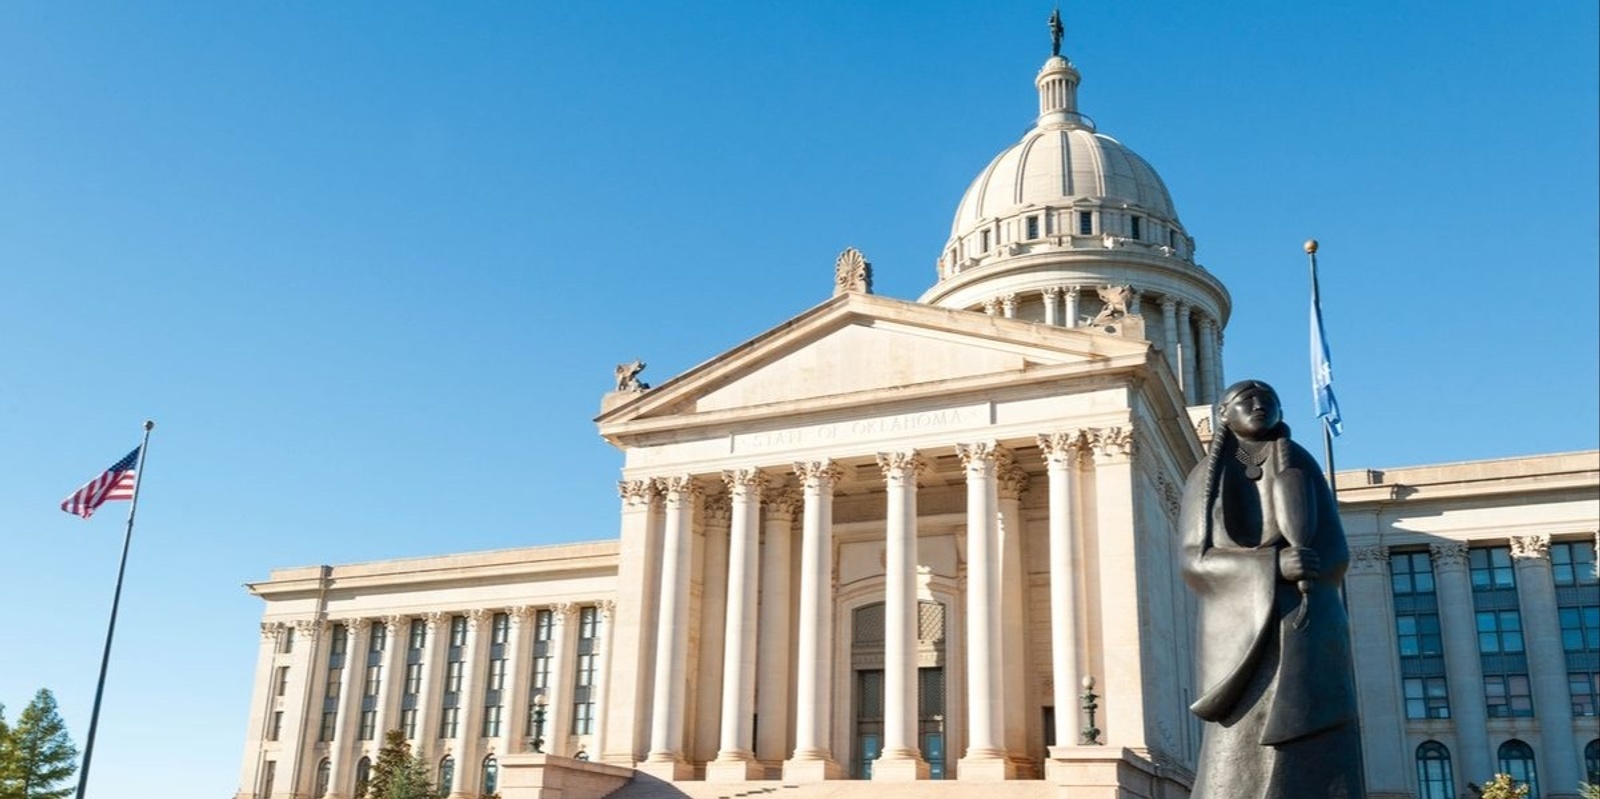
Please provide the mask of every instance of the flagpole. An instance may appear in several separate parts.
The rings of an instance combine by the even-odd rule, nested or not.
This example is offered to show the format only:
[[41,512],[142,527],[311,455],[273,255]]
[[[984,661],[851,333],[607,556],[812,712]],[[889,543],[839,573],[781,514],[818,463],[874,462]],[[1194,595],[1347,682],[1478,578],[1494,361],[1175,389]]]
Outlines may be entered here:
[[[1337,503],[1337,488],[1332,441],[1331,423],[1327,416],[1321,418],[1325,460],[1327,467],[1327,481]],[[1319,246],[1315,239],[1309,239],[1303,247],[1308,255],[1313,302],[1313,308],[1320,309],[1320,294],[1318,278],[1316,254]]]
[[139,494],[144,478],[143,464],[147,455],[150,433],[155,426],[153,421],[147,420],[143,424],[144,432],[135,472],[135,484],[127,521],[124,541],[99,675],[76,793],[76,799],[84,799],[99,718],[121,593],[135,519]]

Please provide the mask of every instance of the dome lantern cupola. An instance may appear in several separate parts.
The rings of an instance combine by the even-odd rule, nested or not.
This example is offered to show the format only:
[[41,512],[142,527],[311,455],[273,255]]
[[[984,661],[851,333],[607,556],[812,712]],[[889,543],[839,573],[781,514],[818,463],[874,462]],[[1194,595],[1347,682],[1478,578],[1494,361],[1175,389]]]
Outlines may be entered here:
[[[1143,337],[1162,351],[1192,405],[1211,401],[1221,391],[1221,333],[1231,311],[1231,299],[1222,283],[1194,261],[1194,242],[1183,227],[1164,182],[1149,163],[1119,141],[1098,131],[1092,120],[1078,111],[1079,70],[1060,52],[1060,17],[1051,15],[1052,51],[1035,78],[1040,114],[1020,141],[998,154],[972,182],[957,207],[950,238],[936,261],[938,280],[918,301],[941,307],[981,312],[1051,325],[1086,328],[1108,311],[1105,296],[1124,298],[1134,323],[1116,326],[1117,335]],[[1107,296],[1101,290],[1114,287],[1119,291]]]

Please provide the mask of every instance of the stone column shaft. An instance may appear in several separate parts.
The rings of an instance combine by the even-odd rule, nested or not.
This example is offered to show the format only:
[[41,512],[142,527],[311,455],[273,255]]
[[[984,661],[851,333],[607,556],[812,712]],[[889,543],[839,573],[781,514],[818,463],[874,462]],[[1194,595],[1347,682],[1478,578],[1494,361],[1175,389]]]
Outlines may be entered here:
[[502,721],[497,751],[504,754],[524,751],[524,721],[527,717],[531,677],[531,631],[535,621],[533,608],[528,606],[516,606],[508,609],[509,627],[506,643],[506,671],[501,695]]
[[832,701],[832,486],[842,475],[841,469],[830,460],[795,464],[795,471],[801,478],[804,494],[799,622],[797,646],[798,667],[796,693],[795,752],[784,768],[784,780],[814,782],[838,776],[838,766],[832,755],[829,730]]
[[1061,325],[1060,303],[1061,289],[1057,287],[1049,287],[1041,291],[1044,308],[1044,320],[1046,325],[1057,326]]
[[966,628],[968,744],[966,755],[959,763],[959,777],[964,780],[994,780],[1008,777],[1001,740],[1000,699],[1000,660],[998,562],[996,526],[998,501],[994,475],[999,448],[997,443],[985,442],[969,445],[958,445],[957,451],[965,466],[967,489],[967,519]]
[[1080,295],[1079,288],[1075,286],[1064,287],[1064,295],[1065,310],[1064,327],[1075,328],[1079,326],[1080,314]]
[[884,736],[882,752],[872,771],[874,780],[913,780],[927,777],[929,769],[917,746],[917,674],[916,651],[918,643],[917,564],[917,477],[926,470],[926,461],[915,451],[879,453],[877,459],[886,481],[885,652]]
[[1383,545],[1352,547],[1349,568],[1345,580],[1345,592],[1350,618],[1365,620],[1363,625],[1374,633],[1351,635],[1351,646],[1355,672],[1361,675],[1361,684],[1372,689],[1361,693],[1361,698],[1378,697],[1377,703],[1362,703],[1359,709],[1364,761],[1370,795],[1405,795],[1409,774],[1414,772],[1414,754],[1406,744],[1402,709],[1390,698],[1402,696],[1402,688],[1397,668],[1395,641],[1393,635],[1376,633],[1395,629],[1388,552]]
[[1186,403],[1190,405],[1199,404],[1198,382],[1196,372],[1196,345],[1191,320],[1191,306],[1185,303],[1180,303],[1177,310],[1178,316],[1177,320],[1181,361],[1180,377]]
[[1203,317],[1200,321],[1200,341],[1198,345],[1199,371],[1197,394],[1200,402],[1213,403],[1221,397],[1215,388],[1218,382],[1219,365],[1216,359],[1216,321],[1208,317]]
[[1561,643],[1556,596],[1547,534],[1510,538],[1521,616],[1525,632],[1526,655],[1535,714],[1541,730],[1541,752],[1537,762],[1542,764],[1549,786],[1543,794],[1569,793],[1585,776],[1580,770],[1580,757],[1576,741],[1569,731],[1573,729],[1572,705],[1564,650]]
[[997,465],[996,482],[998,497],[996,554],[999,596],[997,630],[1001,643],[1000,652],[999,681],[1002,689],[1002,700],[999,710],[999,728],[1002,732],[1002,747],[1013,762],[1022,762],[1028,747],[1029,718],[1033,713],[1029,701],[1026,636],[1029,615],[1026,600],[1028,572],[1023,560],[1023,524],[1020,501],[1028,488],[1029,478],[1026,470],[1017,463],[1008,451],[1001,451],[1005,458]]
[[370,622],[364,619],[348,619],[340,622],[346,630],[346,646],[340,678],[340,689],[334,737],[328,748],[330,763],[330,776],[329,799],[340,799],[346,795],[339,787],[351,781],[358,728],[356,724],[360,709],[360,700]]
[[1174,376],[1178,377],[1181,385],[1181,352],[1179,348],[1177,320],[1177,300],[1170,296],[1164,296],[1160,301],[1163,326],[1163,355]]
[[271,757],[266,751],[275,743],[267,740],[269,727],[274,712],[283,711],[282,698],[276,696],[276,678],[278,665],[277,652],[285,625],[277,622],[262,622],[260,629],[261,636],[258,651],[256,678],[252,691],[246,744],[240,780],[241,793],[251,793],[259,788],[260,764]]
[[601,749],[606,739],[610,705],[614,640],[613,630],[617,604],[612,600],[602,600],[597,607],[599,628],[597,632],[596,646],[598,647],[595,680],[591,690],[596,701],[592,731],[592,746],[596,749]]
[[576,640],[573,630],[577,608],[575,604],[562,602],[551,607],[552,625],[549,649],[551,659],[544,730],[544,751],[551,755],[567,756],[575,682]]
[[1079,724],[1077,692],[1080,675],[1078,660],[1079,645],[1077,572],[1078,526],[1078,469],[1087,444],[1083,432],[1066,432],[1039,436],[1039,444],[1046,457],[1049,497],[1049,556],[1053,692],[1056,747],[1067,747],[1076,744]]
[[682,763],[685,694],[686,690],[687,642],[692,543],[693,502],[696,489],[692,477],[684,476],[663,481],[661,486],[666,502],[666,519],[664,537],[654,679],[653,688],[650,751],[646,761],[654,763]]
[[768,492],[761,556],[759,639],[757,658],[760,677],[757,688],[756,754],[760,760],[770,763],[781,761],[788,754],[790,665],[791,661],[791,559],[792,525],[800,500],[792,488]]
[[1475,612],[1468,568],[1468,548],[1464,542],[1447,542],[1430,546],[1435,575],[1437,596],[1446,665],[1448,698],[1457,736],[1460,762],[1457,773],[1464,775],[1493,774],[1498,760],[1493,758],[1486,728],[1487,718],[1481,663],[1477,644]]
[[425,617],[425,641],[423,653],[422,674],[417,697],[417,711],[416,738],[411,741],[414,750],[424,750],[432,754],[437,754],[438,728],[439,716],[442,699],[442,684],[452,615],[442,612],[430,612]]
[[459,694],[456,736],[451,744],[457,766],[454,786],[449,799],[478,799],[481,773],[478,764],[483,755],[480,744],[483,713],[483,687],[486,681],[488,640],[491,632],[493,613],[482,609],[474,609],[467,612],[467,635],[462,654],[463,662],[463,677]]
[[[1088,439],[1093,450],[1095,526],[1098,574],[1125,576],[1121,579],[1101,580],[1099,587],[1099,613],[1106,624],[1116,624],[1140,618],[1136,573],[1146,544],[1136,511],[1133,459],[1136,432],[1127,427],[1096,428]],[[1094,675],[1101,688],[1100,710],[1097,719],[1107,746],[1146,747],[1144,706],[1145,698],[1140,636],[1131,630],[1106,633],[1099,654],[1102,674]]]
[[654,480],[638,479],[618,482],[621,499],[621,547],[633,556],[621,559],[618,572],[614,630],[607,684],[608,702],[597,709],[605,717],[597,743],[603,763],[631,767],[641,759],[648,745],[651,675],[654,658],[654,633],[658,627],[659,569],[664,524],[659,491]]
[[757,603],[758,599],[760,505],[763,477],[760,471],[752,468],[726,472],[724,478],[730,490],[732,506],[730,522],[724,655],[719,747],[716,762],[708,765],[707,778],[740,781],[758,778],[763,774],[754,756],[753,719],[756,684]]

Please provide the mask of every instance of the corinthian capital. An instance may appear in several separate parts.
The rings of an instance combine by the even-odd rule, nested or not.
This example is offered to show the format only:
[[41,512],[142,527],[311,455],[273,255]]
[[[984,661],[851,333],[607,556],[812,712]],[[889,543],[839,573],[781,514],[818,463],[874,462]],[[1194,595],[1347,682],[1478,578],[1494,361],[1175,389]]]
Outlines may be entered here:
[[798,490],[788,485],[783,485],[767,489],[763,496],[769,515],[774,516],[792,518],[803,511],[803,498]]
[[1077,464],[1089,447],[1087,431],[1083,430],[1038,434],[1037,440],[1048,464],[1053,466]]
[[1000,457],[1001,446],[996,442],[990,441],[968,444],[956,444],[956,450],[958,456],[961,460],[965,469],[969,475],[979,475],[990,474]]
[[842,478],[843,470],[832,459],[815,461],[795,462],[793,466],[795,474],[799,477],[804,488],[809,491],[818,491],[831,489],[832,485]]
[[736,498],[742,498],[752,501],[759,501],[767,484],[767,476],[758,468],[744,468],[743,469],[725,470],[722,474],[723,480],[731,495]]
[[668,505],[673,506],[692,501],[703,494],[703,490],[699,483],[690,475],[680,475],[666,478],[657,478],[656,487],[665,498]]
[[1466,568],[1468,564],[1468,545],[1463,542],[1450,541],[1431,544],[1429,548],[1432,562],[1436,569],[1453,568]]
[[265,640],[276,641],[286,626],[280,622],[262,622],[260,626],[260,631],[261,637]]
[[1090,436],[1090,444],[1097,460],[1110,460],[1124,458],[1131,458],[1134,453],[1134,437],[1132,427],[1115,427],[1095,429]]
[[1526,536],[1514,536],[1509,539],[1512,558],[1517,559],[1549,559],[1550,536],[1546,534],[1535,534]]
[[1352,548],[1350,552],[1349,573],[1354,575],[1363,574],[1384,574],[1387,570],[1389,563],[1388,547],[1377,545],[1371,545]]
[[628,507],[647,507],[657,495],[657,489],[654,481],[649,479],[636,479],[618,481],[619,495]]
[[887,483],[894,486],[909,482],[914,485],[918,478],[926,474],[929,468],[929,462],[925,457],[915,450],[892,452],[879,452],[876,456],[877,462]]
[[1020,497],[1027,491],[1029,483],[1028,471],[1014,462],[1008,462],[1001,465],[997,471],[997,484],[998,496],[1003,499],[1015,499]]

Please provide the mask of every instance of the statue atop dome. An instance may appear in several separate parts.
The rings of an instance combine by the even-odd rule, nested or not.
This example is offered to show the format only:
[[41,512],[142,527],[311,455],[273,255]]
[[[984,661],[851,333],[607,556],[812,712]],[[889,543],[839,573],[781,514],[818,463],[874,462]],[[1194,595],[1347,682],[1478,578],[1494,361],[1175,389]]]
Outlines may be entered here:
[[1052,56],[1061,56],[1061,45],[1064,31],[1064,27],[1060,17],[1059,6],[1052,13],[1049,19],[1049,27],[1051,32],[1052,42]]

